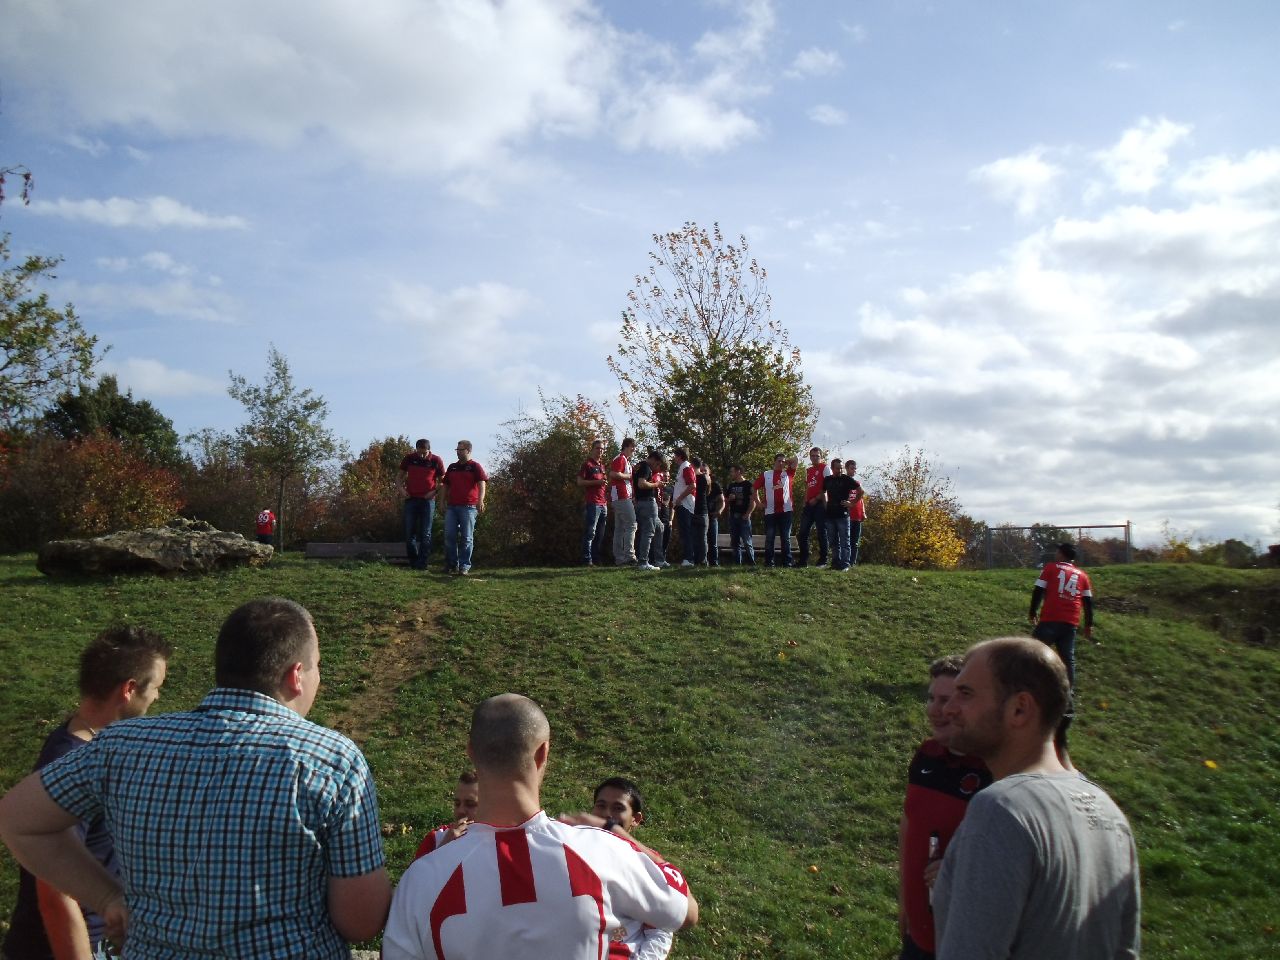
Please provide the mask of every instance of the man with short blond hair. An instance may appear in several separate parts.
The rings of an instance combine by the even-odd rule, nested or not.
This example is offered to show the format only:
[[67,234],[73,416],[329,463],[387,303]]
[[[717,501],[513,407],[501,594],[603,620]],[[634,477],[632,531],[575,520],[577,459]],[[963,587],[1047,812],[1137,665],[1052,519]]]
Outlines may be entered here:
[[938,960],[1087,960],[1138,957],[1140,944],[1140,898],[1137,855],[1130,824],[1104,789],[1062,765],[1054,746],[1054,733],[1069,703],[1070,691],[1064,664],[1052,649],[1030,638],[1009,637],[979,643],[969,650],[943,714],[951,724],[950,748],[981,757],[996,781],[973,798],[943,860],[933,896]]

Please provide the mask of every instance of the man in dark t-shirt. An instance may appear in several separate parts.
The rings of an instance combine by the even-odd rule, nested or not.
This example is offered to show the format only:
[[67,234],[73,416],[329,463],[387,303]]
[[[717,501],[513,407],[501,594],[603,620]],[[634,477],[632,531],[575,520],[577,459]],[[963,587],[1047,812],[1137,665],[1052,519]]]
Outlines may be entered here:
[[659,526],[657,494],[660,485],[655,481],[655,474],[660,470],[661,458],[652,451],[645,460],[640,460],[633,468],[634,505],[637,524],[635,547],[638,562],[637,569],[643,571],[653,571],[660,568],[651,561],[652,545]]
[[839,571],[847,571],[851,564],[850,529],[850,502],[858,486],[857,481],[844,472],[842,460],[833,457],[830,464],[831,474],[824,478],[821,500],[825,507],[825,520],[827,527],[827,540],[832,553],[831,569]]
[[431,549],[433,524],[438,482],[446,470],[442,459],[430,450],[428,439],[418,439],[413,451],[403,457],[400,466],[404,496],[403,523],[407,557],[412,569],[426,570]]
[[728,507],[731,547],[735,563],[740,565],[744,562],[754,566],[755,560],[752,537],[751,516],[755,505],[755,501],[752,483],[744,478],[742,465],[733,465],[730,469],[730,481],[725,489],[726,499]]
[[[118,720],[142,716],[156,699],[164,680],[171,647],[161,636],[137,626],[121,626],[104,631],[81,653],[79,685],[81,699],[75,712],[49,734],[33,769],[38,770],[89,742],[100,729]],[[3,945],[3,955],[11,960],[53,960],[56,948],[58,956],[84,955],[95,950],[106,935],[102,917],[83,909],[74,901],[20,868],[18,897]],[[102,815],[80,823],[75,830],[95,859],[118,878],[120,867]]]

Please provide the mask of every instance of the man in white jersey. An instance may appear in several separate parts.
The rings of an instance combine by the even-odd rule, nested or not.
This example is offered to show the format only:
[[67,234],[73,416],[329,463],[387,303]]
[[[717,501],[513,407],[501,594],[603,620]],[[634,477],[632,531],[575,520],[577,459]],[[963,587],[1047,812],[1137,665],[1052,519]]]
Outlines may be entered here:
[[382,960],[476,960],[495,957],[542,957],[558,960],[597,960],[607,954],[612,931],[635,919],[669,931],[697,923],[698,908],[681,871],[620,833],[553,821],[541,810],[540,791],[550,750],[550,730],[545,715],[533,701],[515,694],[502,694],[482,702],[473,714],[468,751],[479,775],[480,803],[466,835],[413,863],[403,876],[394,898],[382,945]]
[[1137,857],[1131,828],[1123,813],[1102,788],[1061,764],[1054,745],[1054,733],[1070,699],[1066,671],[1058,654],[1035,639],[1013,637],[987,641],[970,648],[943,714],[951,723],[950,749],[981,757],[996,781],[973,797],[944,857],[932,894],[939,960],[1137,960],[1140,944],[1140,899]]

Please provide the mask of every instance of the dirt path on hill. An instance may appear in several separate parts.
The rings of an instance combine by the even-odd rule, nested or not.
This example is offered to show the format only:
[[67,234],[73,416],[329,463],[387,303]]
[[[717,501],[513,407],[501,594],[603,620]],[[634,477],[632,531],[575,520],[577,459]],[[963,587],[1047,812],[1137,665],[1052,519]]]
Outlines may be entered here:
[[[389,623],[367,626],[364,632],[369,645],[369,676],[365,681],[364,692],[350,698],[341,709],[335,709],[330,715],[331,724],[360,745],[373,733],[378,720],[394,708],[397,694],[403,684],[429,667],[433,659],[430,637],[440,635],[442,617],[448,605],[437,597],[418,600],[402,611],[397,618]],[[381,644],[373,643],[380,637],[386,640]]]

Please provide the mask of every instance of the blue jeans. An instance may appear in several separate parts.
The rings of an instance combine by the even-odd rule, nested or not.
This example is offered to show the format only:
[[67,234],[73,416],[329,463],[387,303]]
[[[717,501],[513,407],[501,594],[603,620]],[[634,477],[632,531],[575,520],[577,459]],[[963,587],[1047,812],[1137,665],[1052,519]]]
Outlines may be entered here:
[[693,513],[682,506],[676,506],[674,510],[675,518],[679,529],[683,559],[691,563],[694,562],[693,519]]
[[755,561],[750,517],[743,515],[731,515],[729,521],[732,552],[735,564],[742,565],[745,552],[746,563],[754,565]]
[[851,565],[850,556],[850,522],[848,516],[833,518],[828,517],[826,521],[827,531],[827,539],[831,549],[832,566],[836,569],[847,569]]
[[719,517],[708,514],[706,543],[707,547],[707,561],[710,566],[719,566],[719,547],[718,543],[719,529]]
[[775,536],[781,536],[782,565],[788,567],[793,566],[793,561],[790,542],[792,511],[782,512],[783,513],[766,514],[764,521],[765,531],[765,566],[774,566],[774,542]]
[[803,508],[798,532],[799,548],[799,565],[804,566],[808,563],[810,535],[812,528],[816,526],[818,531],[819,551],[819,563],[826,563],[828,559],[828,543],[825,506],[819,502],[814,504],[806,504]]
[[860,544],[863,521],[850,519],[850,566],[858,565]]
[[403,513],[404,525],[404,536],[408,561],[412,569],[426,569],[431,548],[432,530],[435,508],[435,499],[411,497],[405,500]]
[[708,514],[694,514],[691,524],[691,532],[693,552],[693,562],[698,565],[704,565],[707,559]]
[[643,564],[648,563],[656,565],[652,559],[652,548],[658,528],[658,514],[656,501],[651,499],[647,500],[636,499],[634,503],[635,512],[637,523],[637,532],[635,540],[635,550],[638,563]]
[[445,516],[445,551],[446,569],[466,571],[470,569],[472,562],[474,529],[477,516],[477,507],[448,505]]
[[654,533],[651,545],[649,549],[648,561],[651,565],[658,566],[666,562],[666,550],[669,539],[671,522],[669,514],[664,518],[663,511],[659,510],[656,515]]
[[1066,668],[1070,685],[1074,688],[1075,661],[1074,656],[1076,626],[1063,622],[1048,622],[1041,620],[1032,631],[1032,636],[1042,641],[1056,650]]
[[599,563],[603,551],[607,512],[604,504],[589,503],[584,506],[584,524],[582,546],[582,560],[584,564]]

